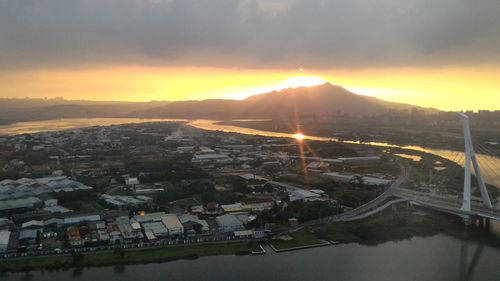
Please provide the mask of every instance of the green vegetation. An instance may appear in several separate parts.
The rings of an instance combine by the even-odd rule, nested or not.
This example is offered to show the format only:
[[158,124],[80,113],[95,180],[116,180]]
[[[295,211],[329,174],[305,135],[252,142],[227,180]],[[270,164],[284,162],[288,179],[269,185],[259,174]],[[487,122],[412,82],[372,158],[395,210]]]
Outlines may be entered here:
[[351,222],[337,223],[320,228],[316,233],[319,238],[347,243],[348,242],[356,242],[364,244],[377,244],[382,242],[408,239],[415,236],[428,236],[437,234],[443,232],[451,232],[463,229],[463,225],[457,224],[457,218],[452,216],[437,214],[433,214],[432,217],[427,213],[423,213],[401,208],[396,212],[387,210],[376,216],[366,220]]
[[53,197],[58,200],[59,204],[73,210],[78,211],[99,211],[104,209],[100,204],[96,193],[94,192],[84,191],[80,190],[80,191],[71,192],[71,193],[62,192],[53,194]]
[[340,211],[335,208],[330,206],[327,202],[321,201],[305,202],[295,201],[289,203],[287,207],[283,209],[281,206],[276,205],[270,210],[266,210],[259,213],[255,222],[256,226],[262,226],[266,223],[274,223],[287,224],[289,218],[296,218],[303,222],[316,219],[323,217],[329,216],[335,214]]
[[174,206],[181,208],[188,209],[189,209],[193,206],[202,204],[200,203],[202,202],[197,201],[197,199],[193,197],[189,197],[189,198],[182,199],[172,202]]
[[259,243],[255,241],[250,241],[249,243],[248,241],[248,246],[251,250],[253,252],[258,252],[262,251],[262,250]]
[[307,246],[323,243],[324,242],[317,238],[315,234],[309,231],[302,231],[290,235],[292,239],[290,240],[276,239],[269,242],[275,249],[279,250],[283,250],[291,248]]
[[63,268],[103,266],[139,263],[164,262],[181,259],[195,259],[200,256],[238,254],[249,254],[253,248],[247,243],[241,242],[239,243],[211,244],[207,244],[192,246],[180,246],[150,249],[130,250],[118,250],[105,252],[85,253],[75,253],[69,256],[46,256],[22,258],[3,261],[0,265],[0,271],[5,272],[28,271],[33,270],[44,269],[53,270]]

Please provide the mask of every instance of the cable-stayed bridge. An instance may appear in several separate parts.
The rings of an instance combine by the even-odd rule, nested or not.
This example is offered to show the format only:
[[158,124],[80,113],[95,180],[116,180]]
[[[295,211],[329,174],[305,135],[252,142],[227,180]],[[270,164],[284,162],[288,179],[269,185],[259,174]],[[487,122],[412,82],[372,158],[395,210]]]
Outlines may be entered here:
[[[500,221],[500,210],[496,209],[489,195],[480,165],[474,148],[470,131],[470,124],[468,116],[459,112],[459,117],[463,127],[465,149],[464,152],[456,152],[454,157],[448,157],[449,160],[463,165],[463,192],[453,195],[440,195],[401,188],[401,184],[408,178],[411,168],[407,163],[399,162],[401,168],[401,172],[399,176],[385,192],[371,201],[355,209],[336,215],[305,223],[303,226],[336,222],[343,221],[351,221],[363,219],[377,213],[394,204],[404,202],[438,211],[461,216],[466,224],[470,223],[474,220],[483,220],[491,219]],[[485,161],[482,166],[488,170],[489,175],[498,176],[500,173],[500,168],[490,161]],[[445,184],[446,180],[450,175],[442,172],[442,174],[431,180],[435,186]],[[473,196],[473,192],[479,188],[480,197]],[[473,188],[472,183],[475,178],[478,186]],[[493,154],[492,150],[484,152]]]

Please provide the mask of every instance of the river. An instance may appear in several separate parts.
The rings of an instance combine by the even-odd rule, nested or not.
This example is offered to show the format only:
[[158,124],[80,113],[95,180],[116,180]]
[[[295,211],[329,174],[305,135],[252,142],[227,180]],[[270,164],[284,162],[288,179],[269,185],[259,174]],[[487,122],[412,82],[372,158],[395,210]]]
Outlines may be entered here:
[[[193,120],[187,124],[197,128],[208,130],[240,133],[242,134],[266,136],[272,137],[295,138],[295,134],[287,133],[266,131],[231,125],[227,125],[219,124],[218,121],[206,120]],[[350,144],[371,145],[385,147],[394,147],[424,152],[436,155],[455,162],[463,166],[464,162],[464,153],[450,150],[442,149],[428,148],[414,145],[402,146],[384,142],[370,142],[348,141],[341,141]],[[480,164],[483,176],[487,183],[500,187],[500,172],[497,167],[500,167],[500,158],[488,155],[478,153],[477,158]],[[303,139],[322,141],[340,141],[339,139],[335,138],[312,136],[305,135]]]
[[34,271],[29,274],[23,273],[8,274],[5,278],[11,280],[60,281],[69,280],[92,281],[96,280],[145,281],[167,280],[171,281],[182,280],[252,281],[259,280],[286,281],[300,280],[329,281],[366,281],[411,280],[456,281],[460,280],[489,281],[500,280],[500,272],[498,268],[500,257],[500,250],[473,242],[468,242],[444,235],[423,238],[419,237],[399,242],[388,242],[374,246],[365,246],[357,244],[348,244],[309,249],[276,254],[268,250],[268,254],[257,256],[221,256],[203,257],[196,260],[183,260],[161,263],[93,268],[50,272],[46,271]]
[[[0,126],[0,136],[7,135],[28,134],[41,132],[66,130],[94,126],[104,126],[135,123],[152,122],[165,122],[188,121],[181,119],[151,119],[129,118],[79,118],[71,119],[59,119],[39,121],[21,122]],[[226,125],[218,124],[219,121],[207,120],[191,120],[187,124],[200,129],[237,133],[273,137],[294,138],[294,134],[259,130],[230,125]],[[370,142],[344,141],[345,143],[370,145],[388,147],[396,147],[424,152],[437,155],[463,165],[463,153],[449,150],[441,149],[428,148],[420,146],[401,146],[389,143],[379,142]],[[488,155],[480,154],[476,154],[481,166],[485,181],[500,188],[500,172],[497,167],[500,167],[500,158]],[[305,136],[305,139],[323,141],[340,141],[335,138],[312,136]]]
[[10,135],[29,134],[44,132],[60,131],[95,126],[105,126],[125,124],[150,122],[173,121],[185,121],[187,120],[175,119],[152,119],[130,118],[64,118],[62,119],[58,119],[35,121],[19,122],[6,125],[0,125],[0,136]]

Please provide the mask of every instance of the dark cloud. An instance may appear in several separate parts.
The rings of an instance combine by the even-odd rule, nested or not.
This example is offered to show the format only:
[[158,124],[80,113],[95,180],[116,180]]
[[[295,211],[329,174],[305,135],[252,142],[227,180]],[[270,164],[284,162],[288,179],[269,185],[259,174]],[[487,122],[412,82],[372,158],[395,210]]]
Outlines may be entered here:
[[500,1],[494,0],[397,0],[238,0],[0,0],[0,68],[75,67],[105,64],[154,64],[166,66],[182,65],[250,68],[285,67],[331,68],[342,67],[473,65],[480,63],[500,65]]

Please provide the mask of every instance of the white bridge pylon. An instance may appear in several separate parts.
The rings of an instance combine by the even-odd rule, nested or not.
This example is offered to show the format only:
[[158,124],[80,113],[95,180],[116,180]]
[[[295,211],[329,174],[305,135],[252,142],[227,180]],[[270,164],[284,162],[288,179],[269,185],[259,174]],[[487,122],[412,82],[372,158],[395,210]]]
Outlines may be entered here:
[[465,170],[464,179],[464,183],[463,200],[461,210],[469,212],[471,211],[471,163],[473,165],[480,191],[483,203],[487,208],[493,209],[493,207],[484,181],[479,166],[474,150],[471,137],[469,117],[463,113],[459,113],[460,120],[462,124],[463,128],[465,148],[465,160],[464,166]]

